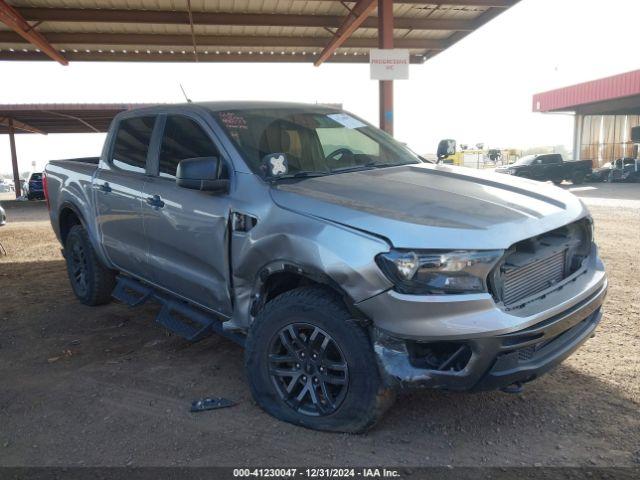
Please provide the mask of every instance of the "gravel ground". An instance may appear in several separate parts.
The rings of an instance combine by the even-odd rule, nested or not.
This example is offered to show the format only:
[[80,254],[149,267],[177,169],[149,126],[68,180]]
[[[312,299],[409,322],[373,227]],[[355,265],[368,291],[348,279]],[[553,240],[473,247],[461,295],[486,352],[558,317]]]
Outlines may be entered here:
[[[402,395],[380,424],[367,434],[357,436],[314,432],[279,422],[265,414],[253,403],[243,374],[241,349],[223,338],[211,337],[194,345],[170,335],[153,323],[156,306],[131,309],[115,303],[98,308],[83,307],[72,296],[58,245],[47,221],[46,208],[41,202],[5,203],[10,221],[0,232],[8,256],[0,259],[0,466],[45,465],[69,466],[120,465],[361,465],[628,466],[640,464],[640,310],[639,279],[640,209],[624,201],[638,198],[639,185],[613,206],[591,206],[597,227],[596,237],[609,272],[611,286],[598,334],[553,372],[526,386],[524,394],[510,395],[497,392],[468,394],[422,391]],[[239,403],[232,408],[195,414],[188,413],[191,400],[204,396],[224,396]],[[607,198],[607,187],[584,195],[586,204],[593,204],[591,198]]]

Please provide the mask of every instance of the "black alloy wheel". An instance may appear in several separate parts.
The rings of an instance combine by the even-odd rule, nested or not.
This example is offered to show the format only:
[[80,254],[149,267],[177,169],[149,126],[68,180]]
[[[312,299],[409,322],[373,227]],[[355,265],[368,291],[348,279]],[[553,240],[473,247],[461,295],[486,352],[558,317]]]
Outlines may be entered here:
[[73,292],[82,303],[88,305],[99,305],[109,303],[111,299],[111,294],[116,282],[116,272],[105,267],[100,261],[93,248],[87,232],[82,225],[74,225],[69,231],[65,240],[65,256],[68,275]]
[[286,404],[300,414],[312,416],[330,415],[338,409],[346,396],[349,382],[349,371],[346,359],[335,340],[325,331],[315,326],[305,323],[293,323],[282,328],[272,340],[269,350],[269,374],[280,397]]
[[374,425],[395,399],[395,391],[383,382],[369,332],[359,320],[354,318],[340,295],[326,286],[303,286],[283,293],[268,301],[258,313],[248,333],[245,349],[245,369],[253,397],[258,405],[276,418],[298,425],[319,430],[355,433],[364,431]]
[[72,246],[71,252],[69,252],[69,267],[70,279],[73,283],[74,289],[78,296],[84,296],[87,294],[88,286],[87,279],[88,281],[88,271],[87,256],[83,244],[79,242],[75,242]]

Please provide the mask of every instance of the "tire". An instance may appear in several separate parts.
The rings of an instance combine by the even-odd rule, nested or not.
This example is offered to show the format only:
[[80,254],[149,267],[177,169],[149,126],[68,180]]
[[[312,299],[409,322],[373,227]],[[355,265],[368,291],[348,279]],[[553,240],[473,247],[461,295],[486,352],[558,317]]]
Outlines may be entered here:
[[84,227],[80,225],[74,225],[69,232],[65,244],[65,257],[69,280],[74,293],[81,303],[92,306],[105,304],[111,302],[111,295],[116,283],[116,272],[105,267],[97,257]]
[[571,180],[574,185],[578,185],[583,184],[585,180],[585,176],[583,173],[579,172],[575,174],[574,174]]
[[[286,292],[270,301],[258,315],[248,334],[245,353],[245,368],[253,396],[258,405],[271,415],[286,422],[318,430],[353,433],[362,432],[374,425],[395,400],[395,391],[383,387],[371,341],[365,329],[354,320],[338,295],[333,291],[320,287],[303,287]],[[283,336],[287,339],[290,349],[284,348]],[[297,403],[292,397],[302,395]],[[317,384],[323,378],[331,380]],[[279,376],[272,372],[286,372]],[[293,392],[287,396],[287,387]],[[336,386],[333,381],[343,382]],[[342,369],[333,370],[336,365]]]
[[552,179],[553,184],[557,186],[561,185],[563,181],[563,179]]

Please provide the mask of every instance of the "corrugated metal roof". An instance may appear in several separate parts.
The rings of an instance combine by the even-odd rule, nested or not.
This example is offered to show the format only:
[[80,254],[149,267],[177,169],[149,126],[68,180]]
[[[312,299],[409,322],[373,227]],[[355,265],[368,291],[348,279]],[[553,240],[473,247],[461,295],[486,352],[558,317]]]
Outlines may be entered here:
[[8,119],[11,118],[14,123],[16,133],[81,133],[106,132],[113,118],[120,112],[153,105],[132,103],[112,104],[18,104],[0,105],[0,134],[9,133]]
[[[59,51],[69,60],[195,61],[187,0],[9,0],[10,4]],[[348,15],[354,1],[317,0],[190,0],[197,56],[200,61],[253,61],[263,51],[261,61],[313,61]],[[396,47],[410,49],[413,62],[419,63],[439,53],[519,0],[450,0],[450,4],[404,0],[394,2],[395,27],[394,32]],[[368,49],[377,47],[377,19],[374,15],[366,20],[330,61],[368,62]],[[49,59],[42,52],[0,22],[0,59]]]
[[[586,82],[558,89],[536,94],[533,97],[533,111],[540,112],[563,111],[575,111],[584,106],[596,103],[611,101],[627,97],[640,96],[640,69],[622,74]],[[606,105],[603,105],[603,111],[606,111]]]

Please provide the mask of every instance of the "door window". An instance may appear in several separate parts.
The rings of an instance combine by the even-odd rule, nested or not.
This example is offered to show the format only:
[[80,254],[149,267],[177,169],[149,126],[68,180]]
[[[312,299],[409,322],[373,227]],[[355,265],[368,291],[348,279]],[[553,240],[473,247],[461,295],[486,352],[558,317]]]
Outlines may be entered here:
[[543,157],[542,158],[542,163],[546,165],[553,165],[561,163],[560,161],[560,157],[559,157],[555,155],[551,155]]
[[169,116],[167,119],[162,140],[159,161],[159,172],[160,176],[170,178],[175,177],[178,163],[182,160],[190,158],[203,157],[219,157],[219,151],[207,133],[193,120],[184,116]]
[[146,161],[151,137],[155,121],[155,116],[146,116],[126,119],[120,122],[116,136],[113,152],[112,164],[121,169],[138,173],[145,173],[146,169]]

